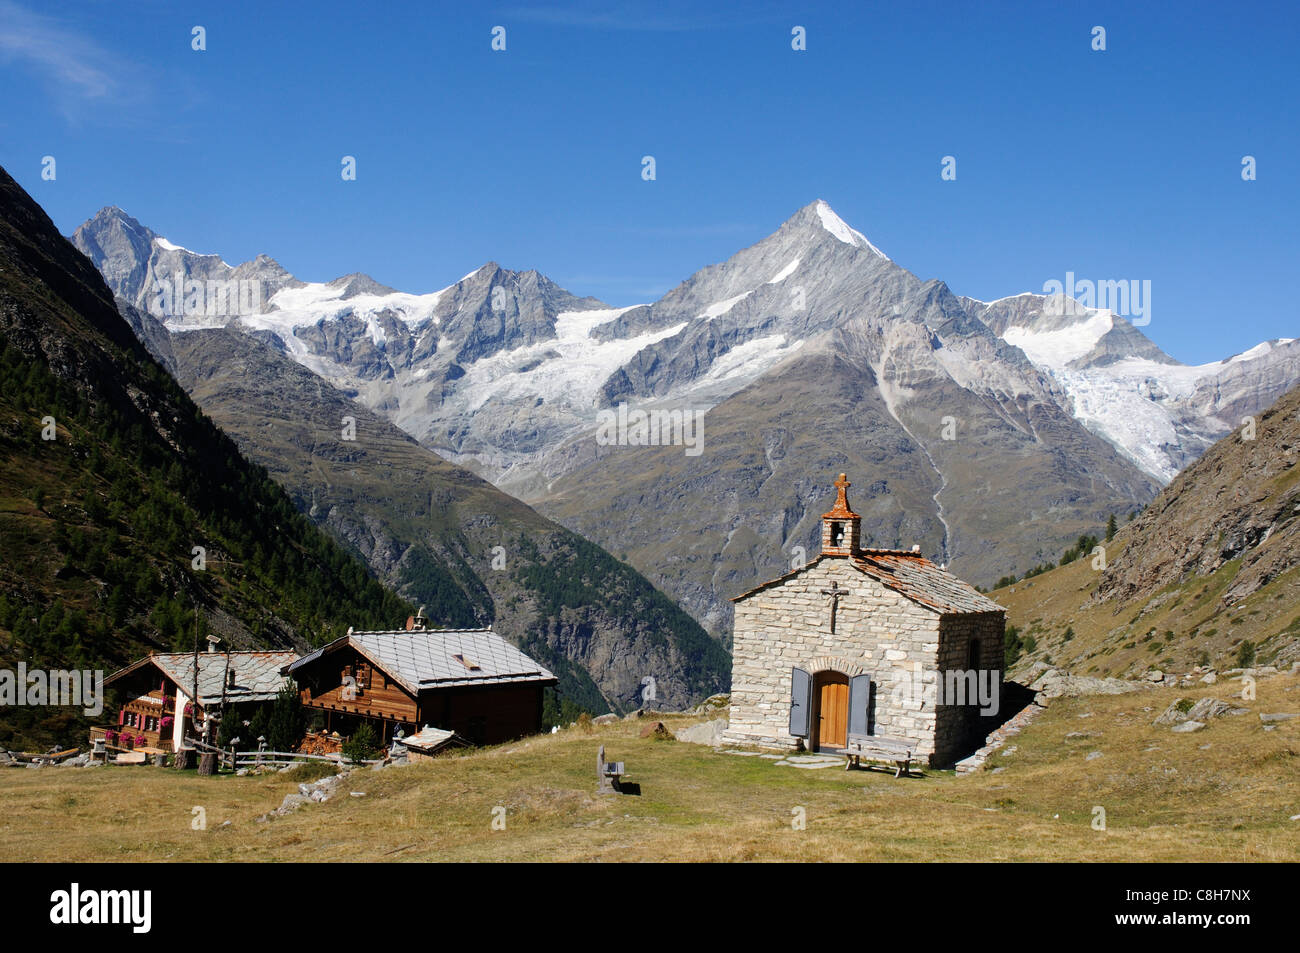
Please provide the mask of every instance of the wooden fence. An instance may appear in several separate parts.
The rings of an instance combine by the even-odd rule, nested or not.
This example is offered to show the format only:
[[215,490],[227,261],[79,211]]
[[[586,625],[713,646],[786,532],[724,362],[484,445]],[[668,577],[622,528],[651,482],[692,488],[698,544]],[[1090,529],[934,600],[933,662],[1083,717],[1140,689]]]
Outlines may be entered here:
[[322,755],[305,754],[296,752],[279,752],[262,749],[243,751],[224,749],[194,739],[186,738],[185,744],[197,750],[216,754],[221,767],[234,771],[242,767],[271,766],[284,766],[312,761],[331,762],[338,765],[359,764],[372,765],[378,763],[383,759],[373,759],[354,762],[340,754]]

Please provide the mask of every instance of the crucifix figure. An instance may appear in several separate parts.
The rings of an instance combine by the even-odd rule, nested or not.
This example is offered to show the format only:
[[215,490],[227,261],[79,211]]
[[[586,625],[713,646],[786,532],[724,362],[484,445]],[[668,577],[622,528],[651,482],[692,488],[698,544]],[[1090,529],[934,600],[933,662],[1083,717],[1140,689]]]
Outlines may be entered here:
[[840,597],[848,594],[848,590],[843,588],[839,587],[837,581],[833,581],[830,588],[824,588],[820,590],[822,594],[829,596],[831,601],[830,624],[830,632],[834,635],[835,631],[837,610]]

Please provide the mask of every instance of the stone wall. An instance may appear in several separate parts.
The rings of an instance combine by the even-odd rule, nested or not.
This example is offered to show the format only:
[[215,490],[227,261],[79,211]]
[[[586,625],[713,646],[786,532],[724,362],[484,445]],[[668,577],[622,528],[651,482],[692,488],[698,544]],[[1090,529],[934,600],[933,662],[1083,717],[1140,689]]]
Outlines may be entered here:
[[[875,685],[874,733],[912,740],[923,758],[935,753],[936,711],[914,687],[926,680],[934,682],[939,644],[939,614],[906,598],[852,567],[847,558],[824,556],[806,570],[775,585],[756,591],[735,604],[730,728],[725,738],[733,742],[790,748],[800,740],[788,734],[792,667],[800,667],[811,673],[830,668],[848,675],[870,674]],[[847,592],[840,597],[834,636],[830,631],[830,598],[820,591],[835,582]]]
[[[982,680],[985,672],[991,672],[999,707],[1003,697],[1002,688],[1005,616],[1001,611],[977,614],[945,616],[941,619],[937,660],[941,679],[944,672],[974,669]],[[948,704],[936,704],[936,741],[932,764],[946,766],[969,754],[981,746],[987,733],[1001,721],[995,712],[984,718],[980,714],[980,707],[974,698],[968,698],[966,704],[952,704],[953,698],[938,698]],[[971,658],[971,640],[978,640],[978,652]]]

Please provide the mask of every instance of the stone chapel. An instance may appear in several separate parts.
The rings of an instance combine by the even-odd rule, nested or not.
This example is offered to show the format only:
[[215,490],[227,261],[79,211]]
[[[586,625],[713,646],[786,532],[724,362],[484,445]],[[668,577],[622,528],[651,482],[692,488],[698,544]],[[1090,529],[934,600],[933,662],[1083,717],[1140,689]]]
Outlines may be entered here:
[[859,516],[848,507],[846,474],[839,474],[835,504],[822,518],[821,552],[806,565],[734,598],[734,630],[730,725],[725,737],[730,743],[838,752],[849,735],[874,735],[914,743],[917,757],[936,767],[946,766],[978,747],[996,722],[996,699],[1001,697],[1005,609],[913,550],[862,548]]

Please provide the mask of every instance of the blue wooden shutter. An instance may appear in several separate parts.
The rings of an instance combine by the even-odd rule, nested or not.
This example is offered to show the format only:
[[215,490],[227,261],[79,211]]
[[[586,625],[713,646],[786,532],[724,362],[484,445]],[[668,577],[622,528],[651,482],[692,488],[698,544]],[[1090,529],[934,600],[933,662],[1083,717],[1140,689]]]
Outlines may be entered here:
[[870,723],[871,680],[870,675],[863,674],[851,678],[849,690],[848,734],[853,735],[869,735]]
[[808,737],[809,733],[811,690],[811,677],[808,672],[796,667],[792,669],[791,706],[789,724],[790,734],[797,737]]

